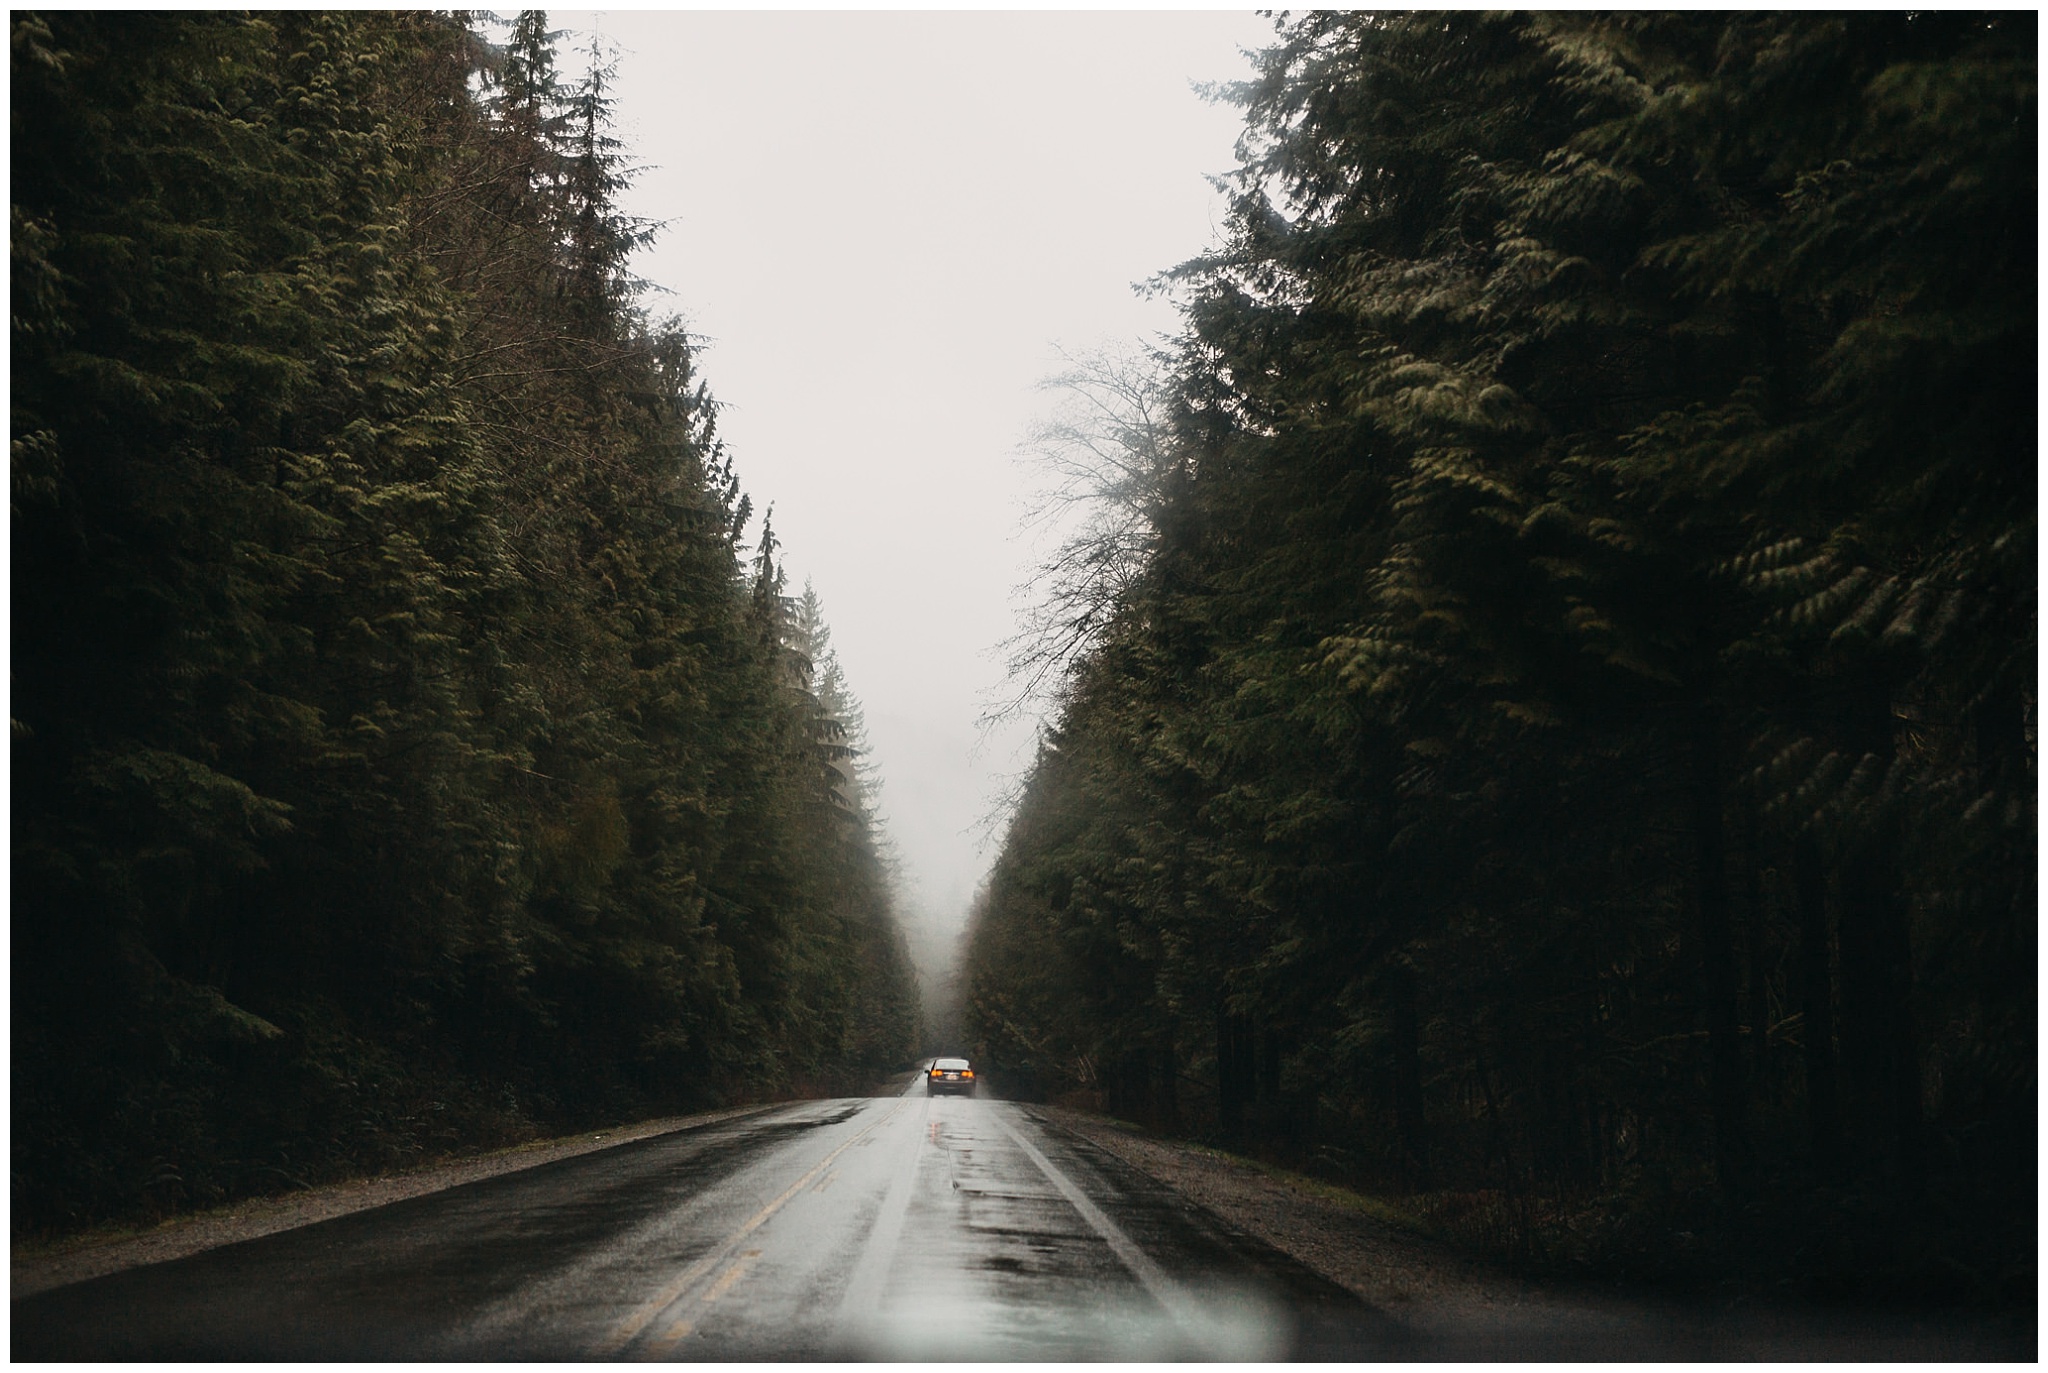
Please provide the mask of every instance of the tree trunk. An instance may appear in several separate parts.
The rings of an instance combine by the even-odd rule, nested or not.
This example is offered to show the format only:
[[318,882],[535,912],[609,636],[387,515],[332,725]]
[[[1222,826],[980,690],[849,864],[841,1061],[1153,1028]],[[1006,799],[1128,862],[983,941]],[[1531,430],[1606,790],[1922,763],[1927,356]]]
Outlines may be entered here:
[[1840,1163],[1841,1127],[1837,1090],[1831,954],[1826,905],[1826,880],[1813,839],[1803,834],[1793,842],[1793,872],[1800,931],[1799,950],[1803,1049],[1810,1144],[1816,1168],[1832,1173]]
[[1500,1162],[1502,1183],[1513,1228],[1511,1245],[1518,1253],[1524,1249],[1530,1238],[1526,1207],[1523,1203],[1521,1187],[1508,1137],[1506,1124],[1500,1113],[1492,1084],[1490,1071],[1484,1054],[1475,1055],[1475,1065],[1496,1153]]
[[1249,1028],[1246,1018],[1233,1015],[1220,1002],[1216,1014],[1217,1043],[1218,1121],[1219,1132],[1227,1142],[1240,1143],[1244,1132],[1244,1117],[1251,1086]]
[[1255,1134],[1262,1138],[1287,1140],[1290,1133],[1285,1116],[1280,1084],[1281,1036],[1270,1024],[1257,1034],[1257,1094],[1258,1108],[1255,1118]]
[[1746,1174],[1747,1144],[1744,1122],[1744,1071],[1737,1013],[1738,986],[1730,919],[1723,819],[1718,708],[1703,698],[1694,704],[1691,795],[1696,852],[1695,907],[1701,950],[1702,989],[1710,1052],[1710,1089],[1718,1180],[1725,1196],[1739,1189]]
[[1746,794],[1741,801],[1743,842],[1742,885],[1745,908],[1745,951],[1748,968],[1745,1016],[1747,1023],[1753,1096],[1769,1091],[1771,1059],[1769,1039],[1771,1020],[1766,912],[1762,880],[1762,855],[1756,809]]
[[[1842,989],[1841,1064],[1847,1122],[1865,1148],[1866,1167],[1887,1177],[1902,1198],[1917,1196],[1921,1187],[1918,1037],[1910,1003],[1912,975],[1908,913],[1897,875],[1898,834],[1896,822],[1879,812],[1849,846],[1841,874],[1838,937]],[[1882,674],[1873,671],[1859,679],[1847,705],[1846,743],[1882,768],[1890,767],[1896,752],[1890,690]]]
[[1396,965],[1388,980],[1393,1037],[1394,1065],[1394,1105],[1397,1129],[1406,1155],[1414,1186],[1425,1189],[1429,1186],[1430,1164],[1426,1131],[1419,1047],[1419,1025],[1413,975],[1407,967]]
[[1843,991],[1842,1060],[1844,1093],[1851,1126],[1866,1143],[1866,1166],[1887,1176],[1902,1197],[1916,1197],[1923,1183],[1920,1153],[1921,1113],[1917,1028],[1911,1008],[1910,939],[1903,902],[1889,880],[1889,865],[1871,853],[1845,879],[1840,935]]
[[1898,1180],[1902,1199],[1913,1204],[1924,1196],[1926,1180],[1919,1032],[1912,1004],[1912,950],[1910,913],[1904,900],[1895,891],[1887,913],[1891,916],[1886,929],[1888,994],[1890,1006],[1892,1086],[1890,1105],[1894,1133]]

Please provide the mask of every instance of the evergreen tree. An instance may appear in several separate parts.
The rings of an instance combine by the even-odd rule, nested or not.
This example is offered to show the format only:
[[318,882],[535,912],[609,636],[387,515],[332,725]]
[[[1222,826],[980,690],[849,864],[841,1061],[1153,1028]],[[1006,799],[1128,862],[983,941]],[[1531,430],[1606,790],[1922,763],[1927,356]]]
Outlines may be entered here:
[[[1165,466],[1185,473],[1075,672],[976,920],[975,1010],[989,1052],[1023,1057],[1045,1089],[1115,1090],[1100,1061],[1110,1046],[1164,1039],[1203,1093],[1150,1096],[1229,1138],[1445,1196],[1483,1185],[1500,1198],[1484,1225],[1533,1251],[1563,1244],[1563,1216],[1609,1260],[1672,1262],[1647,1236],[1684,1227],[1807,1271],[1880,1267],[1868,1216],[1905,1267],[1931,1272],[2022,1158],[2032,999],[1977,953],[2030,954],[2032,770],[2032,512],[2031,21],[1997,16],[1384,16],[1317,12],[1286,20],[1251,83],[1227,246],[1177,272],[1190,294]],[[1816,1257],[1744,1218],[1789,1207],[1844,1256]],[[2007,1262],[2030,1242],[2004,1229]]]
[[814,706],[792,685],[771,535],[746,568],[750,514],[687,337],[637,312],[627,257],[646,235],[614,202],[629,173],[611,130],[605,62],[565,96],[544,15],[522,14],[503,53],[451,18],[423,14],[115,15],[15,15],[14,343],[15,808],[15,1211],[18,1226],[66,1228],[389,1166],[435,1151],[813,1085],[857,1089],[911,1051],[916,1003],[872,838],[822,814]]

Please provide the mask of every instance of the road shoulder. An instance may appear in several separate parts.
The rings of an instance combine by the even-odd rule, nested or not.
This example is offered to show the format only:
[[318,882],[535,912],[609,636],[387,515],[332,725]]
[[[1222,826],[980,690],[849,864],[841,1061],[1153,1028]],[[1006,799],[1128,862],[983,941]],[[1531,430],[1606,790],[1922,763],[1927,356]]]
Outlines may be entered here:
[[166,1262],[208,1250],[500,1175],[665,1134],[773,1109],[774,1103],[752,1105],[688,1116],[659,1118],[620,1127],[529,1143],[477,1156],[446,1160],[394,1175],[349,1181],[279,1196],[251,1199],[224,1208],[174,1217],[147,1231],[102,1231],[73,1236],[45,1245],[12,1244],[10,1298],[16,1300],[58,1287],[149,1264]]
[[[1182,1195],[1240,1231],[1260,1239],[1425,1336],[1469,1333],[1476,1325],[1523,1324],[1547,1310],[1554,1315],[1563,1309],[1557,1301],[1420,1233],[1420,1225],[1355,1194],[1197,1146],[1149,1137],[1102,1118],[1060,1107],[1031,1108],[1056,1126],[1078,1135]],[[1582,1303],[1571,1308],[1585,1316]]]
[[1047,1105],[1030,1107],[1047,1123],[1076,1135],[1201,1206],[1226,1224],[1277,1249],[1401,1323],[1438,1357],[1485,1361],[1544,1359],[2031,1361],[2038,1352],[2034,1314],[1822,1309],[1798,1304],[1628,1295],[1584,1285],[1525,1281],[1429,1237],[1419,1223],[1366,1197],[1199,1146],[1156,1138],[1098,1116]]

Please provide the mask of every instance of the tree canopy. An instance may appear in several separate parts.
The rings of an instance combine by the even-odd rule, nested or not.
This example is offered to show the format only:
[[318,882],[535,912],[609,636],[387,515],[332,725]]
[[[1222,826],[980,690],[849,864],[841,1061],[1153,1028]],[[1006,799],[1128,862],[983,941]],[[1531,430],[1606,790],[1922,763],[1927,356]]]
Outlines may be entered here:
[[521,14],[503,48],[443,14],[15,13],[13,32],[13,1141],[16,1226],[61,1227],[217,1200],[553,1129],[785,1092],[859,1087],[917,1050],[916,995],[872,818],[822,778],[823,720],[851,701],[839,679],[823,704],[802,661],[824,634],[818,606],[788,603],[771,533],[756,532],[689,336],[640,310],[629,255],[651,232],[616,206],[632,170],[613,132],[605,55],[571,72],[539,12]]
[[1156,380],[1172,397],[1165,432],[1106,467],[1178,473],[1147,520],[1142,562],[1091,627],[974,920],[967,1000],[980,1051],[1022,1081],[1416,1194],[1442,1224],[1534,1256],[1674,1270],[1741,1264],[1839,1282],[1924,1278],[1981,1295],[2030,1278],[2035,1089],[2035,21],[2031,15],[1310,14],[1283,19],[1254,79],[1230,93],[1247,111],[1224,246],[1175,271],[1187,324]]

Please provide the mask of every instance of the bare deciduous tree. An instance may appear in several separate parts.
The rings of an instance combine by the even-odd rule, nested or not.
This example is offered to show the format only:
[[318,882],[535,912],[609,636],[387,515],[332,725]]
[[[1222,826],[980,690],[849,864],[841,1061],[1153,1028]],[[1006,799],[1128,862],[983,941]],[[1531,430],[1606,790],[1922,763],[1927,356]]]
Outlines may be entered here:
[[1169,390],[1163,358],[1157,352],[1128,344],[1080,354],[1060,353],[1067,367],[1040,384],[1060,399],[1052,415],[1032,429],[1019,455],[1039,476],[1023,523],[1048,550],[1036,563],[1030,578],[1015,589],[1020,630],[1000,645],[1007,671],[1004,687],[982,717],[989,726],[1048,704],[1101,638],[1147,567],[1170,491],[1182,469],[1169,425]]

